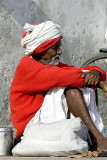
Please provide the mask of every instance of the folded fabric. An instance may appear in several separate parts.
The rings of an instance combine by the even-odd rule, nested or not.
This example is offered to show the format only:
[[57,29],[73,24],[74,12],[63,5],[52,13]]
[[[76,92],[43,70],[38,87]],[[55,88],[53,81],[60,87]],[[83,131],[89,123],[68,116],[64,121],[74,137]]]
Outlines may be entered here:
[[27,32],[26,36],[24,36],[21,40],[21,44],[23,48],[25,48],[26,53],[24,54],[28,54],[26,55],[30,54],[41,45],[41,44],[53,39],[60,37],[60,38],[62,37],[60,31],[60,26],[56,24],[55,24],[51,21],[46,21],[42,23],[41,23],[38,25],[33,25],[26,23],[24,27],[25,31]]
[[28,128],[25,135],[22,137],[22,141],[15,146],[12,151],[13,156],[69,156],[69,155],[81,153],[85,151],[88,151],[88,145],[89,137],[88,132],[86,127],[83,123],[80,118],[77,118],[73,119],[68,119],[62,120],[47,124],[45,123],[36,123],[29,126],[28,127]]

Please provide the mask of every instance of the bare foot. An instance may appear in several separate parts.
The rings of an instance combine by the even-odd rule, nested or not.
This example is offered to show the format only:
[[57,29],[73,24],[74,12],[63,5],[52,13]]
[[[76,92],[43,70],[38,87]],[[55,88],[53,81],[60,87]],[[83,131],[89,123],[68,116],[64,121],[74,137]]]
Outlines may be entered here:
[[91,133],[93,132],[89,132],[90,137],[92,141],[92,145],[90,147],[90,151],[107,151],[107,139],[106,139],[101,135],[97,135],[96,133],[96,137]]
[[75,158],[88,157],[86,158],[99,157],[97,156],[101,155],[102,152],[101,151],[97,152],[99,151],[90,151],[86,152],[83,152],[82,154],[67,156],[71,158]]
[[102,151],[107,151],[107,140],[106,139],[102,139],[98,141],[97,148],[98,152],[99,150]]

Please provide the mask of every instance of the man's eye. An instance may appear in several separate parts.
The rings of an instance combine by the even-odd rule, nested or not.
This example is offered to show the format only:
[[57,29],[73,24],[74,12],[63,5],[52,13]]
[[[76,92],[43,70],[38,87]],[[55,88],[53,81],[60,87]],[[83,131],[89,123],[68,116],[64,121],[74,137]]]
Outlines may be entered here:
[[60,47],[57,46],[53,48],[55,49],[56,50]]

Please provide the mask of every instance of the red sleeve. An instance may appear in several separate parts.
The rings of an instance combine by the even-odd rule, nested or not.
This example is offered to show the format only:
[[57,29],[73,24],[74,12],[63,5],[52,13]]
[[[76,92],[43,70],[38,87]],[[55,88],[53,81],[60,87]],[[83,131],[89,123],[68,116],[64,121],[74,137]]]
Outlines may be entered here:
[[48,90],[52,88],[59,87],[64,87],[69,86],[74,87],[78,87],[82,88],[84,83],[84,79],[82,77],[82,70],[87,70],[91,71],[91,70],[95,69],[101,72],[101,80],[103,80],[103,82],[106,78],[105,72],[97,66],[88,66],[81,68],[76,68],[73,66],[68,67],[70,66],[64,64],[63,67],[59,67],[55,66],[44,65],[40,63],[35,61],[34,59],[29,57],[30,56],[25,56],[21,61],[18,67],[17,67],[15,75],[13,80],[12,87],[13,89],[15,86],[15,90],[28,93],[43,91]]
[[[101,74],[101,79],[102,81],[106,81],[106,72],[98,66],[93,66],[87,65],[86,67],[78,68],[80,70],[89,70],[91,73],[92,70],[96,70],[100,72]],[[60,62],[59,65],[59,67],[68,67],[66,68],[71,67],[75,67],[73,66],[69,66],[66,64]]]
[[88,71],[96,70],[100,72],[101,74],[101,79],[102,81],[106,81],[106,72],[98,66],[92,66],[88,65],[85,67],[80,68],[80,70],[90,70]]
[[[90,70],[88,71],[96,70],[100,72],[101,74],[101,80],[104,81],[106,80],[106,72],[103,70],[98,66],[93,66],[87,65],[86,67],[78,68],[80,70]],[[59,67],[75,67],[73,66],[69,66],[66,64],[64,64],[60,62],[59,65]]]
[[82,71],[77,69],[73,67],[68,67],[62,68],[55,66],[44,65],[35,61],[33,58],[29,58],[25,56],[25,58],[21,60],[21,61],[16,70],[12,85],[12,88],[16,87],[15,88],[15,90],[23,92],[36,92],[48,90],[51,88],[58,87],[64,87],[68,86],[77,87],[83,87],[84,81],[84,80],[82,77]]

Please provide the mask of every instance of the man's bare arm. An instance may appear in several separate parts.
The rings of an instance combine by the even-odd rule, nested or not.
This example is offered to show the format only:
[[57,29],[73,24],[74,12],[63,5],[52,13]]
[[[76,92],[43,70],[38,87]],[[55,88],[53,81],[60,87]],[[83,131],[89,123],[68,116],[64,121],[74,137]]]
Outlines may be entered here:
[[99,88],[101,88],[105,97],[107,98],[107,83],[103,81],[100,81],[99,86]]

